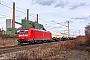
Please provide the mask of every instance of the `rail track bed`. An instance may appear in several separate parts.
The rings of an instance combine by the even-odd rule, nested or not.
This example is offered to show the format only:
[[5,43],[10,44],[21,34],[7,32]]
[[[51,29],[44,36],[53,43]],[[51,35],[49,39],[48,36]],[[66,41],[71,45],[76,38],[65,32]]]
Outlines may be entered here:
[[[22,60],[23,58],[23,60],[27,58],[30,58],[32,60],[39,59],[43,60],[41,59],[46,59],[57,60],[58,58],[58,60],[62,59],[73,60],[85,60],[85,59],[89,60],[89,58],[88,57],[84,57],[82,54],[81,50],[75,50],[72,48],[77,48],[79,46],[76,40],[76,43],[75,40],[70,40],[66,41],[61,41],[48,43],[36,44],[28,45],[28,44],[21,46],[20,45],[8,47],[0,48],[0,59],[3,57],[5,59],[7,55],[7,58],[11,58],[13,56],[17,59]],[[70,49],[70,50],[67,49],[71,48]],[[21,57],[20,55],[21,53]]]
[[62,42],[63,41],[59,41],[57,42],[45,43],[38,44],[34,44],[30,45],[29,44],[19,45],[15,46],[3,47],[0,48],[0,55],[13,52],[24,50],[28,49],[32,49],[40,46],[44,46],[48,45],[55,44]]

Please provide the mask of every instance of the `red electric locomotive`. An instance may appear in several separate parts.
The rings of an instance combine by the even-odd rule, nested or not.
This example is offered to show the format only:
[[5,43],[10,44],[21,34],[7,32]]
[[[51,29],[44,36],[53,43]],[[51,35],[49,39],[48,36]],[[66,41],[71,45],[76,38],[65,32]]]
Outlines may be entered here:
[[32,43],[37,41],[41,41],[50,40],[52,39],[52,35],[49,31],[45,31],[32,28],[21,28],[18,34],[18,40],[16,40],[20,43],[18,44],[25,43]]

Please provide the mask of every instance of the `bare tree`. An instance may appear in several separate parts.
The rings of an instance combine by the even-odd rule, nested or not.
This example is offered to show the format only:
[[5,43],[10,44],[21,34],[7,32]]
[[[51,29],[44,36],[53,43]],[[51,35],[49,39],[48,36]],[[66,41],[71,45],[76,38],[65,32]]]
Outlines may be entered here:
[[86,43],[89,47],[90,45],[90,24],[85,27],[85,31]]

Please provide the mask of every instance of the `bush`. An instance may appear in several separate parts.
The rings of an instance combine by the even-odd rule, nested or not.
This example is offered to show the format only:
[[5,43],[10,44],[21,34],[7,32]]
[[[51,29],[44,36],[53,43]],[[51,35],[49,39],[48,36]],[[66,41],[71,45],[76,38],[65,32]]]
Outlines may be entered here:
[[0,38],[16,38],[19,37],[15,34],[0,34]]
[[85,33],[86,43],[89,47],[90,45],[90,25],[87,25],[85,28]]

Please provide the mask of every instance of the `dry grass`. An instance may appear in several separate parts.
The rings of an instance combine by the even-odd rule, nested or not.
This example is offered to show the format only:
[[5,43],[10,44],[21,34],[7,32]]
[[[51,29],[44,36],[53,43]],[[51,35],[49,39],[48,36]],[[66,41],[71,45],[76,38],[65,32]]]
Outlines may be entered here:
[[59,60],[67,58],[75,58],[73,56],[73,52],[69,52],[72,50],[75,50],[79,48],[80,48],[80,43],[84,40],[80,40],[85,38],[84,37],[80,37],[82,36],[78,37],[74,40],[69,41],[71,40],[64,41],[58,42],[56,43],[58,44],[55,44],[43,45],[36,48],[33,48],[27,49],[23,51],[14,53],[10,53],[8,56],[8,58],[14,57],[18,59],[19,60],[48,60],[46,59],[51,60]]
[[20,52],[14,56],[20,60],[30,59],[33,60],[42,60],[49,59],[47,60],[58,59],[63,59],[65,57],[72,57],[71,55],[67,55],[65,56],[65,54],[66,54],[70,51],[68,50],[75,49],[79,48],[79,42],[75,41],[67,41],[63,42],[55,44],[47,45],[43,46],[43,45],[39,47],[35,48],[31,49],[33,48],[27,50],[26,48],[26,51]]
[[75,50],[79,48],[80,47],[80,43],[83,42],[85,42],[85,36],[80,36],[78,37],[74,40],[69,41],[71,40],[61,42],[59,43],[50,45],[38,47],[33,49],[29,49],[29,50],[22,52],[24,53],[19,53],[17,56],[18,59],[30,59],[35,60],[33,59],[42,60],[47,60],[45,59],[52,60],[58,60],[66,58],[74,58],[72,57],[73,53],[69,53],[70,50]]
[[83,43],[87,41],[86,40],[85,36],[77,36],[75,40],[76,40]]
[[6,35],[8,34],[2,34],[0,31],[0,47],[13,46],[18,44],[17,39],[17,35],[15,34],[10,34]]
[[90,58],[90,47],[86,47],[82,52],[84,54],[82,55]]
[[[45,45],[43,45],[39,47],[35,48],[27,49],[24,51],[19,52],[12,54],[11,52],[9,56],[8,55],[9,58],[14,56],[14,57],[19,59],[17,60],[29,60],[27,59],[32,60],[48,60],[46,59],[51,60],[56,60],[60,59],[58,60],[65,58],[73,58],[72,55],[73,54],[68,52],[72,49],[73,50],[79,49],[78,48],[80,47],[80,43],[83,42],[87,41],[85,40],[85,36],[78,36],[75,40],[71,40],[70,42],[70,40],[58,42],[57,44]],[[0,39],[0,46],[4,46],[2,47],[7,46],[16,45],[17,43],[16,39],[17,40],[16,38],[3,38],[5,39]]]
[[0,42],[0,47],[13,46],[17,45],[18,44],[17,39],[18,38],[4,38],[2,39],[1,37]]

